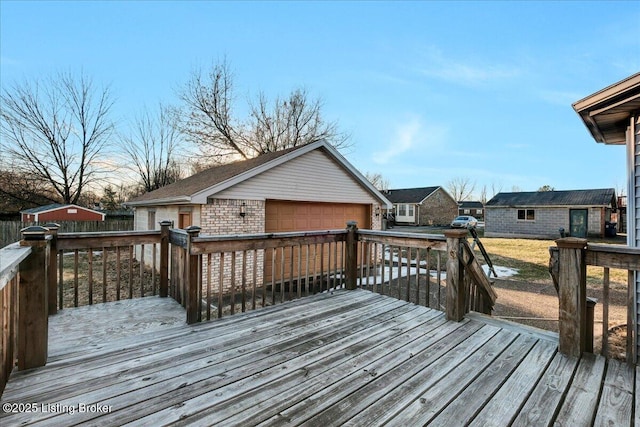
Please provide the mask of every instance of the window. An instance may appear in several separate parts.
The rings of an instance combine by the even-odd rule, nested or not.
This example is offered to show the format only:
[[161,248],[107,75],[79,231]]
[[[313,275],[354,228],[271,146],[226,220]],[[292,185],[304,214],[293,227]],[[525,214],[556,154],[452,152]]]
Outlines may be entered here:
[[400,217],[413,217],[414,215],[414,205],[410,204],[401,204],[397,205],[397,216]]
[[469,215],[467,214],[471,214],[471,210],[469,209],[465,209],[464,208],[463,213]]
[[531,209],[518,209],[517,214],[517,219],[519,220],[530,221],[534,221],[535,219],[535,210]]
[[148,213],[148,218],[147,229],[150,230],[154,230],[156,221],[155,222],[156,215],[154,214],[156,214],[155,210],[149,210]]

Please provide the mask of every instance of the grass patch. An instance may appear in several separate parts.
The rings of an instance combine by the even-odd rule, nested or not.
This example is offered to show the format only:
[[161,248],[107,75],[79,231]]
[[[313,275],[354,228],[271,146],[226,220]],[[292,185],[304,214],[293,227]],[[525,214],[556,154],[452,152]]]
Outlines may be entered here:
[[[494,265],[517,269],[519,273],[508,280],[523,281],[538,283],[546,283],[550,281],[550,276],[548,271],[549,257],[549,247],[556,246],[555,240],[535,239],[500,238],[491,238],[483,237],[485,231],[479,228],[478,233],[481,241]],[[592,285],[602,285],[604,268],[599,267],[587,266],[587,284]],[[610,269],[610,280],[613,286],[626,286],[627,280],[627,270]],[[482,255],[477,245],[474,252],[480,261],[484,263]],[[425,231],[432,234],[443,234],[443,229]],[[596,239],[588,239],[592,243],[611,243]],[[473,242],[470,235],[469,242]]]

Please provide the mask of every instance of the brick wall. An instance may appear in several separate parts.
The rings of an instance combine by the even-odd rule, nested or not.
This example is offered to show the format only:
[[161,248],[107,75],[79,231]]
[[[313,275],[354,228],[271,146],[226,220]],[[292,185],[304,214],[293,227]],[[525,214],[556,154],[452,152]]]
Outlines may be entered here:
[[[265,202],[260,200],[213,199],[207,204],[201,206],[201,234],[213,235],[230,234],[252,234],[263,233],[265,228]],[[263,280],[262,276],[264,261],[264,250],[259,250],[254,254],[252,250],[246,254],[246,267],[243,271],[243,253],[238,251],[235,255],[235,276],[225,272],[232,272],[232,260],[234,256],[230,253],[224,253],[223,268],[224,275],[222,285],[225,292],[231,289],[232,281],[234,281],[236,289],[241,289],[243,272],[245,270],[245,284],[249,290],[253,285],[253,267],[257,268],[256,281],[256,286],[261,286]],[[203,271],[202,290],[204,299],[209,289],[215,294],[220,290],[220,254],[212,254],[212,256],[203,256]],[[246,214],[243,218],[240,213],[243,202]],[[209,278],[211,277],[211,287],[209,288]]]
[[[201,220],[200,225],[202,229],[201,233],[217,235],[222,234],[248,234],[263,233],[265,228],[265,202],[260,200],[243,200],[221,199],[212,199],[211,202],[201,207]],[[240,213],[243,203],[246,204],[244,208],[246,215],[241,218]]]
[[433,225],[440,226],[449,225],[454,218],[458,215],[458,204],[440,188],[439,188],[427,198],[419,208],[419,225]]

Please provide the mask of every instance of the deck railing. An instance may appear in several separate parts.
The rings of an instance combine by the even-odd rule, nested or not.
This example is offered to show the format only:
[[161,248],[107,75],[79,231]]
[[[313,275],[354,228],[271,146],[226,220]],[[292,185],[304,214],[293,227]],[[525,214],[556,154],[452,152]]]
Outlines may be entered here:
[[[366,230],[358,230],[358,239],[360,243],[359,252],[363,254],[364,264],[359,270],[359,286],[376,292],[447,312],[451,319],[461,320],[465,313],[472,311],[490,314],[497,296],[468,243],[466,230],[447,230],[444,236],[412,233],[401,233]],[[448,300],[456,303],[447,305]]]
[[346,230],[342,230],[244,235],[210,236],[199,236],[199,227],[191,227],[186,230],[171,230],[171,266],[170,295],[183,304],[187,312],[188,322],[196,322],[266,306],[312,294],[342,287],[344,283]]
[[[170,222],[162,222],[160,231],[139,231],[92,233],[58,233],[55,225],[24,230],[22,241],[3,249],[0,255],[0,296],[2,343],[2,370],[0,374],[0,388],[4,385],[16,362],[20,369],[43,366],[47,358],[48,315],[69,307],[150,295],[171,296],[185,307],[187,324],[266,306],[320,292],[330,292],[341,287],[351,290],[361,287],[412,301],[445,310],[448,318],[459,321],[470,309],[490,314],[496,296],[467,242],[467,230],[447,230],[446,237],[360,230],[352,223],[342,230],[224,236],[201,236],[198,226],[182,230],[170,229]],[[446,286],[441,282],[446,274]]]
[[13,244],[0,249],[0,355],[0,396],[15,365],[20,369],[27,369],[44,365],[47,358],[48,328],[47,291],[46,280],[50,237],[46,237],[42,229],[41,240],[31,240]]
[[626,319],[626,361],[635,364],[637,342],[634,312],[634,289],[635,271],[640,271],[640,249],[623,246],[588,243],[585,239],[570,237],[556,240],[557,247],[550,248],[550,271],[559,294],[559,350],[565,354],[578,355],[586,351],[593,351],[594,329],[593,300],[587,294],[587,266],[603,267],[602,300],[597,302],[602,304],[602,338],[601,353],[608,358],[610,345],[610,269],[618,269],[627,270]]
[[53,232],[53,253],[57,254],[57,265],[53,265],[53,271],[57,271],[57,275],[53,275],[50,295],[52,307],[56,306],[61,309],[103,302],[114,301],[159,294],[160,286],[159,246],[161,241],[161,231],[92,232],[86,233],[69,233],[57,234]]

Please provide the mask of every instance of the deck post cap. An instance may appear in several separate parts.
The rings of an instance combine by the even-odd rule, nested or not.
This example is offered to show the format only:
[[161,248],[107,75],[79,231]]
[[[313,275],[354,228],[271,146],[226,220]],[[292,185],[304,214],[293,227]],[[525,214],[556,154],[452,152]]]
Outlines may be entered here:
[[45,240],[45,237],[49,230],[42,226],[30,226],[20,230],[23,240]]
[[189,234],[197,234],[201,231],[201,227],[193,225],[191,226],[187,227],[185,231]]

